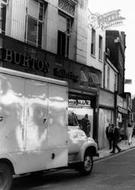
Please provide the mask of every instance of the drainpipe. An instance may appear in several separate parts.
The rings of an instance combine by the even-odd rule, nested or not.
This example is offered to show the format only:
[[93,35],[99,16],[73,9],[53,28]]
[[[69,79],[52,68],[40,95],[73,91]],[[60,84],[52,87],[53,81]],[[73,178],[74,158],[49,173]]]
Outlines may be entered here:
[[118,112],[117,109],[117,97],[118,93],[119,92],[115,91],[114,96],[114,110],[115,108],[114,113],[114,125],[118,124],[117,123]]

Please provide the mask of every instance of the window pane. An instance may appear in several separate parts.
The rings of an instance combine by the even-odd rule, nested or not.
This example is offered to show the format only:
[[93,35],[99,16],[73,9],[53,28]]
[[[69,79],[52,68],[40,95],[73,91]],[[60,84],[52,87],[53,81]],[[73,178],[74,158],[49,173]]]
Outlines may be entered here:
[[2,8],[0,8],[0,34],[2,31]]
[[38,27],[38,46],[41,47],[42,39],[42,23],[39,22]]
[[95,34],[95,30],[93,29],[92,28],[92,32],[91,36],[92,34],[91,39],[91,54],[95,55],[95,36],[96,38]]
[[39,13],[39,5],[37,1],[33,0],[29,0],[28,13],[28,14],[37,19],[38,19]]
[[45,5],[44,1],[36,0],[29,0],[27,12],[27,19],[26,30],[27,30],[25,34],[26,34],[26,38],[25,36],[27,42],[31,43],[33,45],[40,46],[41,48],[42,37],[42,33],[44,17]]
[[99,58],[101,61],[102,57],[102,38],[103,37],[99,36]]
[[44,11],[44,7],[43,3],[40,3],[39,18],[39,20],[43,21],[41,20],[43,20]]
[[0,7],[0,33],[4,32],[3,33],[5,32],[5,28],[6,16],[6,6],[2,7]]
[[32,18],[33,17],[28,16],[28,26],[27,35],[27,39],[28,41],[33,43],[36,44],[37,38],[37,21]]
[[58,31],[58,53],[57,51],[58,55],[65,56],[65,49],[66,41],[66,37],[65,33],[64,33],[60,31]]

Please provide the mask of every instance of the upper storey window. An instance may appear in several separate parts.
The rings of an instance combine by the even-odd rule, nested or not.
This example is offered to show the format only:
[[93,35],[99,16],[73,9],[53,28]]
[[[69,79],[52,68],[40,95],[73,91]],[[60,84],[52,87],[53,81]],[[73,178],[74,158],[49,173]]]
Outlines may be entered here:
[[96,44],[96,32],[92,27],[91,34],[91,55],[94,55],[95,57],[95,50],[96,46],[95,48]]
[[57,47],[57,54],[60,56],[68,57],[69,55],[69,51],[70,39],[72,27],[72,22],[73,22],[72,18],[69,17],[65,15],[59,13],[59,19],[58,32]]
[[30,43],[31,44],[36,46],[41,47],[42,43],[42,38],[43,28],[45,12],[46,5],[43,1],[37,0],[29,0],[28,3],[27,7],[26,22],[26,27],[25,38],[26,42]]
[[5,31],[6,19],[6,4],[2,3],[0,5],[0,33],[3,33],[4,35]]
[[102,36],[99,36],[99,60],[102,60],[103,58],[103,40]]
[[75,11],[75,5],[78,3],[76,1],[72,0],[58,0],[58,6],[59,10],[63,11],[64,12],[69,15],[69,16],[74,17]]

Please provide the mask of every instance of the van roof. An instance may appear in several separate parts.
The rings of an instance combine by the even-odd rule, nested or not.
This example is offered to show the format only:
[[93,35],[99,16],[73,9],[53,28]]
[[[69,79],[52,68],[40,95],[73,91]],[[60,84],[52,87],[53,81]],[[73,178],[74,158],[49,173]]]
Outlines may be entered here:
[[68,86],[68,83],[65,81],[55,79],[47,77],[36,75],[32,74],[19,71],[11,69],[0,67],[0,73],[5,74],[6,74],[19,77],[27,79],[36,80],[50,83],[55,84],[61,85],[64,86]]

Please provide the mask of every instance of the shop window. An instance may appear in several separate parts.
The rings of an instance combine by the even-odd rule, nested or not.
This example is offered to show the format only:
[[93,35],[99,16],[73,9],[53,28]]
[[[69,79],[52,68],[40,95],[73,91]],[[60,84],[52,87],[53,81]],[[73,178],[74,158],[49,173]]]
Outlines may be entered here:
[[92,27],[91,36],[91,55],[94,55],[95,57],[95,49],[96,37],[96,33],[94,29]]
[[102,45],[103,47],[103,40],[102,36],[99,36],[99,60],[102,60],[103,50]]
[[34,0],[29,0],[28,3],[27,9],[26,22],[26,27],[25,38],[26,42],[28,42],[30,44],[41,47],[42,43],[42,35],[44,20],[46,4],[43,1],[37,0],[38,1]]

